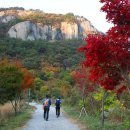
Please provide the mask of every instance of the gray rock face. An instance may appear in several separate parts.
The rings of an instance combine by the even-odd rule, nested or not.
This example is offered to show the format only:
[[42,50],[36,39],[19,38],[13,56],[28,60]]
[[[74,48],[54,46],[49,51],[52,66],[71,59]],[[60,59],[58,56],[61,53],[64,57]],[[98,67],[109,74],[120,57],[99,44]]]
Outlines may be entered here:
[[87,37],[88,34],[94,34],[98,32],[96,28],[94,28],[90,21],[89,21],[83,17],[81,17],[77,16],[76,18],[78,22],[78,31],[79,37],[83,38]]
[[62,22],[61,25],[61,31],[63,35],[63,38],[66,39],[78,39],[78,25],[76,23],[72,23]]
[[[72,23],[68,22],[61,22],[60,27],[58,28],[55,27],[50,25],[45,25],[43,26],[38,23],[32,23],[31,21],[27,21],[21,22],[11,27],[8,32],[9,37],[22,39],[23,40],[35,40],[39,39],[46,40],[57,40],[72,39],[76,39],[83,38],[87,37],[87,35],[92,33],[96,33],[98,32],[91,24],[88,20],[82,17],[76,16],[78,17],[75,17],[76,22]],[[12,18],[7,18],[9,19],[5,21],[7,21]]]
[[9,37],[22,39],[23,40],[36,40],[38,39],[47,40],[49,36],[49,27],[46,25],[42,27],[38,26],[30,21],[24,21],[26,22],[21,22],[11,27],[8,32]]
[[0,23],[7,23],[12,20],[17,18],[14,16],[0,16]]
[[[22,22],[17,24],[14,26],[12,26],[8,32],[9,36],[15,38],[19,38],[23,40],[29,40],[27,39],[31,40],[35,40],[35,37],[32,31],[33,26],[31,22],[29,21],[25,21],[27,22]],[[32,35],[34,36],[31,36]]]

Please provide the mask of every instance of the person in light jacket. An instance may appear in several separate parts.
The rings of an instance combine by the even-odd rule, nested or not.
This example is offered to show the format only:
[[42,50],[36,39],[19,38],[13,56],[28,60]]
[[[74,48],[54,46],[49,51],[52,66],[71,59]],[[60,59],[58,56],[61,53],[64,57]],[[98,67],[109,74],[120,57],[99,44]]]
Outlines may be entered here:
[[44,115],[43,116],[46,121],[48,121],[49,113],[51,102],[51,100],[47,94],[46,97],[46,98],[42,100],[42,103],[44,111]]

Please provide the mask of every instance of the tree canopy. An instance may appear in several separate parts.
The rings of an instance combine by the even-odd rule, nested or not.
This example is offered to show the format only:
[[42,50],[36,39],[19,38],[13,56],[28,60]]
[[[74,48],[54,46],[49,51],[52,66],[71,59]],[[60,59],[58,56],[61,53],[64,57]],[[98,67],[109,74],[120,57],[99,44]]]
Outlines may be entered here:
[[130,81],[129,77],[130,55],[129,49],[130,47],[130,4],[128,0],[113,0],[115,1],[107,0],[100,0],[100,2],[104,3],[103,8],[102,6],[101,10],[107,13],[106,18],[108,21],[113,23],[114,27],[110,28],[106,34],[89,35],[85,40],[87,44],[83,47],[79,48],[79,51],[84,52],[85,58],[85,60],[81,63],[87,68],[89,68],[89,72],[90,72],[89,78],[94,82],[99,84],[106,90],[112,90],[118,92],[116,93],[120,93],[123,91],[127,89],[129,93],[130,91]]

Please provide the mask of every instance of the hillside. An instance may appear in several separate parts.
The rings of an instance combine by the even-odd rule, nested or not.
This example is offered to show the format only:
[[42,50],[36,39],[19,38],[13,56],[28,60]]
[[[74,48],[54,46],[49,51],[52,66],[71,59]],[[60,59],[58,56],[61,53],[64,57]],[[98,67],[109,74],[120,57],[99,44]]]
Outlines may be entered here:
[[77,66],[82,57],[82,56],[77,53],[76,49],[84,44],[85,43],[81,40],[74,40],[62,41],[50,42],[41,40],[31,41],[23,41],[19,39],[6,38],[4,39],[0,39],[0,59],[2,59],[4,57],[11,59],[16,59],[22,61],[23,65],[29,69],[41,70],[43,66],[48,66],[49,64],[52,66],[63,68],[73,68]]
[[93,34],[98,33],[98,31],[91,23],[91,22],[82,16],[76,16],[72,13],[68,13],[64,15],[63,14],[59,14],[45,13],[43,11],[37,10],[25,10],[22,8],[4,8],[6,9],[1,8],[0,11],[0,37],[5,37],[18,38],[24,40],[36,40],[40,39],[45,40],[57,40],[76,39],[81,39],[87,37],[88,34]]

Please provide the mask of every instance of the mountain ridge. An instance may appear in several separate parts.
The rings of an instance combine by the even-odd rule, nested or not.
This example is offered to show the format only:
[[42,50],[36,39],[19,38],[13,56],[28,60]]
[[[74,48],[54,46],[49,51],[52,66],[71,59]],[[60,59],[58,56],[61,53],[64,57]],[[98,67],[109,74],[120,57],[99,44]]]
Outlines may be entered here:
[[14,23],[7,29],[6,36],[13,38],[18,38],[24,40],[37,40],[39,39],[51,41],[49,40],[57,40],[76,39],[81,39],[86,37],[90,34],[96,34],[100,32],[91,24],[91,22],[82,16],[77,16],[72,13],[68,13],[64,15],[62,14],[44,13],[43,11],[39,10],[23,10],[25,9],[21,7],[21,8],[0,9],[0,23],[3,24],[7,24],[10,22]]

